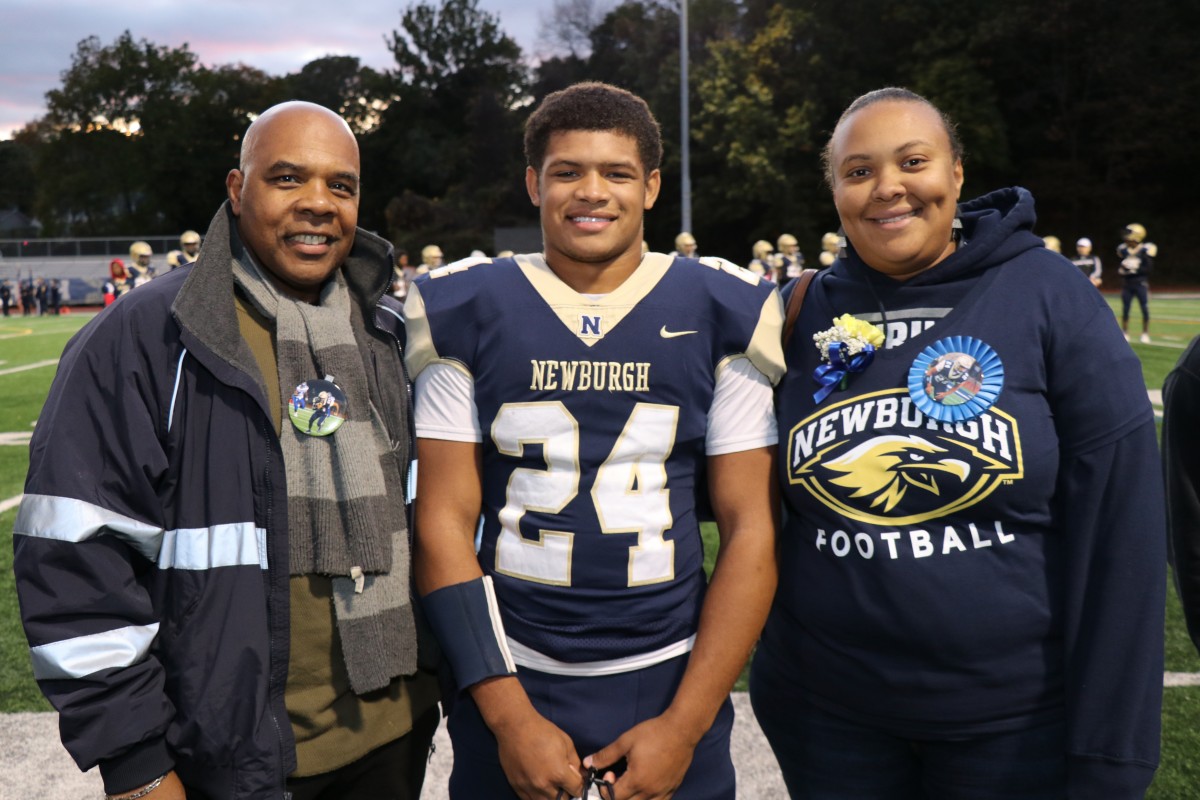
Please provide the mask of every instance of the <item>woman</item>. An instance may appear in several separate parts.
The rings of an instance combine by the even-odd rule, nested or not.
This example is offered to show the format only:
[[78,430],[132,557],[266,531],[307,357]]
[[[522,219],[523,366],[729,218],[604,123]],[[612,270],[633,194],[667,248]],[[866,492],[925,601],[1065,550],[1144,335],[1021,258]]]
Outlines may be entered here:
[[1076,269],[1033,234],[1033,199],[1024,188],[1002,189],[959,206],[963,152],[952,125],[927,100],[904,89],[884,89],[860,97],[844,112],[826,148],[827,175],[846,239],[840,257],[812,283],[786,350],[789,369],[779,393],[780,454],[788,518],[782,538],[780,587],[753,665],[750,696],[794,798],[873,800],[1019,798],[1141,798],[1158,761],[1165,562],[1163,504],[1153,418],[1139,366],[1103,300]]

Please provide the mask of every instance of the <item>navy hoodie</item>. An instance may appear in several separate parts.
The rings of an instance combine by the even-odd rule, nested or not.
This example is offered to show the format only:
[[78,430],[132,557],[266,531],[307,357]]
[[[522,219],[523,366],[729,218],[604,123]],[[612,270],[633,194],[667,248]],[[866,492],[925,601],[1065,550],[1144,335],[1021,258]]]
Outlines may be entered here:
[[[950,257],[905,282],[868,269],[852,249],[813,282],[787,349],[788,371],[779,391],[780,466],[788,516],[782,540],[780,588],[760,649],[769,684],[850,719],[913,738],[958,737],[1014,730],[1065,719],[1070,798],[1141,798],[1157,767],[1162,686],[1165,540],[1163,498],[1153,418],[1139,364],[1098,292],[1068,260],[1047,250],[1033,233],[1034,200],[1026,190],[1012,187],[960,205],[964,239]],[[1003,377],[995,403],[975,419],[945,424],[925,415],[917,398],[931,357],[964,349],[1002,364]],[[868,367],[817,403],[813,373],[821,362],[812,338],[845,312],[886,328],[886,344]],[[997,388],[994,362],[984,388]]]

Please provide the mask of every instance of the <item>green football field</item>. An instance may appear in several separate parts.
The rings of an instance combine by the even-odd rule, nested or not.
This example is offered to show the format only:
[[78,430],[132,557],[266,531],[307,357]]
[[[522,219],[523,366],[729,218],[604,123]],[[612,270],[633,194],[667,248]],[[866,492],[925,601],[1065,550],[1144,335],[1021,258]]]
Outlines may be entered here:
[[[32,680],[28,650],[19,622],[11,568],[11,535],[16,512],[13,501],[20,494],[28,464],[28,440],[49,389],[60,354],[68,338],[92,317],[88,314],[76,313],[54,318],[22,317],[0,318],[0,393],[6,413],[0,425],[0,712],[51,710]],[[1165,691],[1163,722],[1163,761],[1155,782],[1147,797],[1157,800],[1188,800],[1200,794],[1200,686],[1170,686]],[[1136,342],[1141,329],[1140,314],[1135,307],[1132,315],[1133,349],[1141,359],[1148,389],[1157,390],[1191,338],[1200,333],[1200,295],[1155,294],[1152,298],[1151,345]],[[1200,673],[1200,660],[1183,627],[1179,605],[1172,591],[1168,597],[1166,636],[1166,669],[1172,673]],[[715,548],[716,530],[706,525],[710,565]],[[1108,302],[1119,313],[1119,297],[1109,295]]]

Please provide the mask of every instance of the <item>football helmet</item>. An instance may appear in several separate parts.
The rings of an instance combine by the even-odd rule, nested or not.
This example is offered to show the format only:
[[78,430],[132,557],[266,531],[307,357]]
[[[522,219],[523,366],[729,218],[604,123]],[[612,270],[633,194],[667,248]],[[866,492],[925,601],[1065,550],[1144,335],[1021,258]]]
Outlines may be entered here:
[[135,241],[130,247],[129,252],[131,261],[139,267],[145,267],[149,265],[153,251],[150,245],[144,241]]
[[682,232],[675,237],[675,249],[678,254],[685,256],[693,256],[697,248],[697,243],[694,237],[689,232]]
[[436,245],[432,244],[424,247],[421,252],[422,264],[429,267],[436,267],[441,266],[444,262],[444,255],[441,249]]
[[1130,223],[1123,229],[1122,238],[1128,242],[1141,243],[1145,240],[1147,233],[1145,227],[1137,223]]

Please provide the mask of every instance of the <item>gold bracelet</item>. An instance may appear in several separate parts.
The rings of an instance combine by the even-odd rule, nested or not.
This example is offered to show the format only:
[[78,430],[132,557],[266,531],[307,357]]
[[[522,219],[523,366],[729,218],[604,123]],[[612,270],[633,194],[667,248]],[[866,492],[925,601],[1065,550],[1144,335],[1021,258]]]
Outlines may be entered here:
[[136,800],[145,797],[157,789],[166,777],[166,774],[160,776],[132,794],[121,794],[117,795],[107,794],[105,796],[106,800]]

